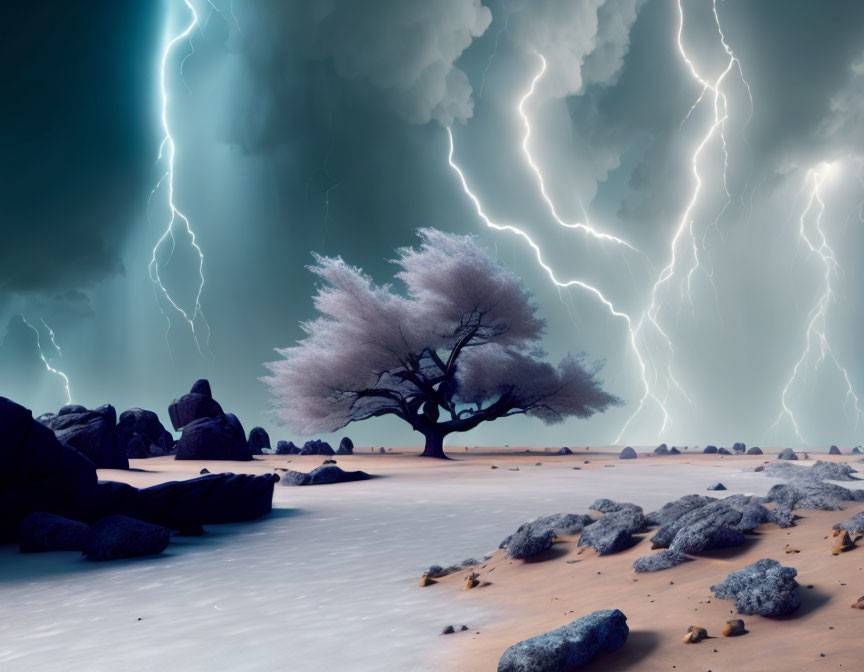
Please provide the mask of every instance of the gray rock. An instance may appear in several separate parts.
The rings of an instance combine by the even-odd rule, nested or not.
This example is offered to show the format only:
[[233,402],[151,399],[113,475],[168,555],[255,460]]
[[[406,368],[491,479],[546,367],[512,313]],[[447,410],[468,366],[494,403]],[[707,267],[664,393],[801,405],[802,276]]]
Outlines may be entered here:
[[730,455],[732,454],[729,450],[724,447],[720,447],[717,451],[718,454],[725,455]]
[[681,453],[681,452],[678,448],[673,446],[669,451],[669,454],[676,455],[682,454]]
[[617,650],[626,642],[629,632],[625,616],[619,609],[596,611],[569,624],[557,629],[528,639],[513,645],[504,652],[498,663],[498,672],[564,672],[591,662],[599,655]]
[[501,542],[500,548],[509,547],[509,556],[518,559],[523,559],[537,554],[547,549],[551,546],[553,538],[577,533],[595,521],[588,515],[559,513],[545,516],[521,525],[514,533]]
[[860,480],[856,472],[849,464],[842,462],[831,462],[818,460],[812,466],[808,466],[786,463],[771,463],[765,471],[766,475],[787,480],[801,480],[820,481],[824,480],[847,481]]
[[746,544],[746,539],[740,531],[716,522],[711,519],[704,519],[679,529],[668,548],[676,553],[696,554],[711,550],[726,548]]
[[864,512],[860,512],[845,520],[835,524],[832,529],[843,530],[847,530],[853,534],[859,534],[864,533]]
[[733,444],[732,449],[734,453],[739,454],[744,454],[746,450],[746,445],[741,442],[737,442]]
[[842,454],[840,450],[836,445],[832,445],[829,449],[829,455],[840,455]]
[[664,443],[656,447],[653,451],[655,455],[668,455],[669,451],[668,446]]
[[638,573],[645,573],[659,571],[671,568],[686,562],[690,561],[690,558],[671,550],[663,550],[638,558],[633,565],[634,571]]
[[704,454],[716,454],[718,451],[717,447],[712,445],[708,445],[710,446],[706,446],[706,447],[703,451]]
[[633,540],[632,535],[645,529],[647,524],[641,507],[627,503],[620,504],[607,499],[596,500],[590,508],[601,512],[605,511],[603,516],[596,522],[587,526],[583,531],[577,543],[578,546],[590,546],[603,555],[614,553],[625,549],[632,545]]
[[746,454],[749,455],[762,455],[763,451],[758,446],[753,446],[747,450]]
[[852,454],[862,454],[862,448],[861,446],[857,446],[852,449]]
[[555,536],[551,530],[546,530],[534,529],[529,526],[522,526],[510,537],[508,545],[508,554],[511,558],[518,559],[524,559],[538,554],[546,550],[551,547]]
[[300,486],[307,485],[309,480],[309,474],[302,472],[290,470],[286,470],[282,475],[280,479],[280,485],[285,486]]
[[770,502],[774,502],[781,508],[791,511],[797,509],[830,510],[842,510],[846,508],[844,502],[861,501],[864,494],[860,491],[853,491],[838,485],[822,482],[803,480],[803,479],[775,485],[769,490],[766,500]]
[[779,452],[777,456],[777,460],[798,460],[798,458],[794,451],[790,448],[785,448]]
[[796,580],[797,572],[794,568],[782,566],[774,559],[761,559],[755,563],[730,574],[719,584],[710,587],[716,597],[723,599],[733,599],[739,614],[752,614],[775,617],[786,615],[795,611],[801,603]]
[[707,490],[712,491],[723,491],[727,490],[726,486],[719,482],[716,483],[709,486],[708,486]]
[[170,529],[144,522],[122,515],[112,515],[97,521],[89,530],[83,555],[89,560],[102,561],[158,554],[165,550],[170,540]]
[[370,475],[362,471],[344,471],[340,467],[329,464],[318,467],[307,474],[302,472],[287,470],[281,477],[280,484],[284,486],[322,485],[357,481],[371,479]]
[[619,455],[619,459],[637,459],[637,454],[633,448],[628,446],[623,449]]
[[89,528],[86,524],[49,513],[36,512],[28,515],[21,521],[18,530],[18,539],[21,553],[57,551],[84,551]]
[[[730,497],[725,500],[719,500],[711,499],[709,503],[691,510],[675,518],[670,518],[660,526],[651,539],[653,549],[670,548],[672,543],[679,531],[689,526],[709,521],[719,527],[734,528],[741,519],[742,513],[733,505],[739,501]],[[695,534],[702,535],[705,531],[700,528]]]
[[572,455],[573,451],[567,447],[562,447],[558,452],[557,450],[557,454],[562,455]]
[[695,509],[716,501],[714,498],[695,494],[690,494],[673,501],[666,503],[660,510],[647,514],[646,520],[649,525],[659,526],[678,519],[685,514]]

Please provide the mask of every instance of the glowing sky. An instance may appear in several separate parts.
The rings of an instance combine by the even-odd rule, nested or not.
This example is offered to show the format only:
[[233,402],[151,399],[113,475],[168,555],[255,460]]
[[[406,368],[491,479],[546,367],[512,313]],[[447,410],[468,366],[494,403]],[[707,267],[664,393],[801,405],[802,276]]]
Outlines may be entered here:
[[[858,444],[864,433],[856,397],[864,392],[864,350],[860,346],[864,275],[864,6],[855,0],[722,0],[595,0],[275,1],[190,0],[198,22],[166,52],[195,19],[183,0],[17,6],[10,19],[17,30],[3,46],[7,136],[0,259],[0,392],[43,413],[66,403],[65,372],[75,403],[144,406],[160,413],[198,377],[210,377],[216,397],[249,428],[261,423],[277,438],[301,439],[270,421],[262,363],[301,336],[298,322],[311,317],[312,276],[304,269],[312,251],[340,255],[386,282],[393,248],[415,242],[414,229],[424,226],[474,233],[531,287],[549,324],[545,346],[553,359],[575,350],[606,360],[606,385],[629,403],[600,417],[547,428],[525,417],[494,423],[464,437],[467,444],[587,445],[620,439],[625,443]],[[346,429],[360,444],[397,445],[418,440],[396,422],[381,420]],[[156,248],[158,278],[177,308],[153,282],[152,253],[170,220],[164,120],[170,126],[176,236]],[[176,212],[187,217],[205,259],[200,304],[211,338],[195,310],[200,258]],[[198,344],[179,308],[195,319]]]

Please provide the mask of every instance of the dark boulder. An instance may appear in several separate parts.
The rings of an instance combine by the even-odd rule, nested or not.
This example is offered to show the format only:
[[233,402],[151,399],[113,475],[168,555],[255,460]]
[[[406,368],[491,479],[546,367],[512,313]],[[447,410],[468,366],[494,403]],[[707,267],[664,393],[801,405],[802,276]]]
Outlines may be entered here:
[[619,455],[619,459],[637,459],[637,454],[633,448],[628,446],[623,449]]
[[194,384],[190,393],[183,396],[169,405],[169,416],[175,430],[179,431],[189,424],[197,420],[205,418],[217,418],[223,415],[222,407],[212,397],[208,381],[201,379]]
[[716,446],[710,445],[703,450],[704,455],[705,454],[714,454],[718,453],[718,450]]
[[55,415],[40,416],[42,423],[51,429],[62,444],[75,449],[93,461],[97,468],[114,469],[128,469],[129,464],[125,451],[118,443],[116,430],[117,420],[116,412],[113,406],[106,405],[90,410],[77,405],[64,407]]
[[625,645],[629,632],[625,615],[616,609],[596,611],[555,630],[522,641],[509,647],[500,658],[497,668],[498,672],[565,672],[587,664],[602,654],[612,652]]
[[762,455],[763,451],[758,446],[753,446],[747,450],[746,454],[749,455]]
[[284,472],[281,478],[281,484],[286,486],[309,485],[320,485],[340,483],[364,480],[372,478],[368,473],[361,471],[345,471],[337,466],[331,465],[324,465],[312,470],[308,474],[301,472],[288,470]]
[[783,616],[793,612],[800,606],[801,602],[796,581],[797,569],[782,566],[774,559],[761,559],[755,563],[730,574],[719,584],[710,587],[716,597],[723,599],[734,599],[736,608],[739,614],[754,614],[772,617]]
[[678,448],[673,446],[674,447],[670,448],[669,453],[671,455],[676,455],[681,454],[681,452]]
[[719,482],[708,486],[707,490],[712,491],[723,491],[727,490],[726,486]]
[[746,445],[741,442],[737,442],[733,444],[732,450],[736,454],[744,454],[746,450]]
[[336,452],[337,455],[353,455],[354,445],[351,439],[346,436],[341,439],[339,446]]
[[669,550],[683,554],[698,554],[706,551],[743,545],[747,541],[742,533],[734,528],[719,524],[710,519],[704,519],[679,529],[669,546]]
[[262,428],[257,426],[250,430],[248,442],[248,446],[249,450],[252,455],[259,455],[270,452],[271,444],[269,434]]
[[206,417],[195,420],[185,426],[182,433],[175,459],[180,460],[190,459],[197,460],[235,460],[244,461],[252,459],[242,426],[234,414],[224,414],[215,418]]
[[840,450],[836,445],[831,445],[829,451],[828,455],[840,455],[842,454]]
[[281,440],[277,442],[276,453],[278,455],[287,455],[292,454],[294,455],[299,454],[299,449],[293,442]]
[[647,514],[646,520],[649,525],[661,526],[669,522],[676,521],[684,515],[707,504],[715,502],[714,498],[701,495],[692,494],[684,496],[679,499],[668,502],[658,511]]
[[655,455],[669,455],[669,450],[667,444],[663,443],[658,446],[653,451]]
[[792,449],[787,447],[783,449],[778,453],[777,458],[779,460],[798,460],[798,457]]
[[307,441],[301,449],[300,447],[299,455],[333,455],[335,454],[329,443],[316,439]]
[[514,534],[509,536],[501,542],[499,548],[509,547],[509,556],[516,559],[523,559],[537,554],[550,547],[554,538],[579,533],[585,526],[593,523],[594,519],[587,515],[560,513],[542,517],[519,526]]
[[170,454],[174,441],[172,435],[166,430],[159,420],[157,414],[151,411],[138,408],[132,408],[121,413],[116,429],[117,439],[120,449],[129,458],[137,459]]
[[660,551],[638,558],[633,565],[634,571],[638,573],[645,573],[659,571],[671,568],[686,562],[690,561],[690,558],[671,550],[660,550]]
[[167,548],[170,538],[170,530],[164,527],[144,522],[122,515],[113,515],[99,520],[89,530],[84,551],[85,558],[94,561],[103,561],[159,554]]
[[718,454],[725,455],[732,455],[731,451],[730,451],[724,447],[720,447],[717,451]]
[[89,528],[86,524],[49,513],[41,512],[35,512],[26,516],[21,522],[18,529],[18,542],[22,553],[54,551],[82,551],[85,546]]
[[280,485],[287,486],[303,486],[308,484],[309,478],[309,473],[291,470],[286,470],[282,475],[280,481]]
[[632,535],[645,529],[646,523],[642,508],[628,503],[619,504],[608,500],[597,500],[590,508],[594,510],[605,511],[602,517],[597,521],[585,527],[577,543],[578,546],[590,546],[603,555],[615,553],[630,547],[634,541]]

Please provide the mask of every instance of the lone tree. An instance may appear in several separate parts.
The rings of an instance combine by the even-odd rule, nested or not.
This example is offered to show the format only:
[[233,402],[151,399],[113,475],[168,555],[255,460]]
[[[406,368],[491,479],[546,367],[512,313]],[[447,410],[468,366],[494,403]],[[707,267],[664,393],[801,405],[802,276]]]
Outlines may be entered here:
[[471,430],[483,422],[526,413],[550,424],[572,416],[585,418],[622,402],[604,390],[597,376],[601,364],[568,355],[556,367],[546,362],[537,344],[545,329],[532,298],[517,276],[492,259],[471,237],[449,234],[433,229],[421,229],[421,247],[398,249],[396,278],[404,285],[405,294],[397,293],[390,285],[376,286],[368,275],[337,258],[315,256],[315,264],[308,268],[321,279],[313,302],[320,316],[301,325],[307,336],[297,346],[277,350],[283,359],[266,364],[273,375],[264,378],[276,399],[279,418],[300,433],[333,432],[353,422],[386,415],[397,415],[426,438],[423,456],[444,458],[443,439],[450,433]]

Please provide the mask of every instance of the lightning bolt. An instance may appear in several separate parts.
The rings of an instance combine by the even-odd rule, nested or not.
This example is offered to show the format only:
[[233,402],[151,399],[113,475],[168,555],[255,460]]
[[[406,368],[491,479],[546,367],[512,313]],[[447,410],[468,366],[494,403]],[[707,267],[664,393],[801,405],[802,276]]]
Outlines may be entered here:
[[[693,179],[693,189],[671,239],[669,262],[659,273],[651,289],[649,305],[636,327],[636,338],[643,338],[643,329],[652,329],[663,345],[667,353],[663,401],[667,402],[672,388],[677,389],[688,402],[689,398],[674,375],[672,367],[675,352],[672,339],[662,324],[660,313],[662,308],[660,290],[674,279],[679,262],[679,246],[686,238],[692,262],[681,282],[681,304],[685,298],[692,304],[692,281],[695,273],[702,269],[716,293],[712,271],[702,264],[705,235],[699,239],[696,234],[694,213],[702,195],[704,183],[700,169],[700,160],[706,148],[716,137],[720,140],[723,157],[722,183],[726,201],[710,226],[716,226],[732,200],[727,178],[729,157],[726,136],[726,125],[729,118],[729,103],[724,87],[730,74],[736,70],[750,97],[750,116],[753,109],[752,91],[743,74],[742,66],[727,41],[719,17],[716,0],[712,1],[713,15],[721,44],[727,57],[726,65],[715,80],[711,80],[700,74],[683,44],[684,14],[681,0],[677,0],[678,24],[676,39],[678,50],[691,75],[702,90],[682,121],[682,125],[705,100],[710,101],[712,114],[691,155],[691,172]],[[641,404],[625,425],[616,441],[620,442],[629,425],[642,409]],[[669,417],[667,413],[659,431],[661,437],[667,428]],[[749,120],[749,116],[744,125],[745,130]]]
[[[63,380],[67,399],[66,404],[72,404],[72,399],[69,378],[64,372],[56,368],[51,365],[42,348],[40,334],[39,330],[30,323],[22,313],[19,315],[24,324],[34,332],[38,353],[45,367],[48,372],[58,376]],[[43,318],[42,322],[46,327],[50,334],[51,341],[56,350],[60,352],[60,347],[56,344],[54,332],[48,327]]]
[[[854,415],[856,431],[864,415],[847,370],[842,366],[831,348],[827,333],[827,322],[830,306],[835,298],[832,281],[839,268],[835,253],[829,244],[822,222],[825,206],[821,193],[821,188],[832,167],[824,163],[807,173],[806,181],[813,181],[807,204],[799,217],[799,237],[811,254],[816,256],[823,270],[822,293],[808,315],[805,333],[805,347],[781,393],[781,411],[769,432],[778,428],[783,419],[788,419],[797,437],[802,443],[806,443],[798,421],[790,405],[789,396],[803,369],[808,368],[808,363],[815,353],[815,359],[811,370],[815,373],[828,359],[835,366],[845,386],[845,408],[851,408]],[[806,222],[811,212],[815,212],[815,236],[808,233]]]
[[[189,325],[197,348],[203,358],[204,353],[196,324],[199,321],[206,330],[206,346],[209,342],[210,328],[202,311],[201,300],[205,282],[204,271],[204,255],[188,217],[177,206],[175,200],[175,166],[176,146],[170,128],[168,117],[169,99],[166,83],[168,62],[175,46],[180,42],[188,40],[191,33],[198,24],[199,17],[190,0],[183,0],[190,13],[190,21],[184,30],[168,41],[162,53],[160,65],[161,121],[163,136],[159,149],[158,159],[167,161],[166,170],[151,193],[150,198],[164,185],[167,189],[167,201],[170,213],[166,227],[154,246],[148,268],[148,273],[156,291],[185,321]],[[160,272],[169,263],[174,251],[176,243],[174,232],[176,226],[183,227],[193,249],[198,256],[198,281],[195,290],[193,308],[184,309],[163,283]],[[162,249],[170,243],[167,261],[160,265],[159,258]],[[168,331],[171,327],[171,319],[160,301],[156,301],[168,323]],[[166,330],[166,342],[168,334]]]
[[631,317],[627,314],[617,309],[611,301],[596,287],[580,279],[560,280],[552,269],[544,259],[539,245],[523,230],[511,224],[501,224],[494,221],[486,214],[478,197],[473,193],[468,184],[464,173],[454,159],[455,147],[452,129],[448,127],[447,132],[449,143],[448,162],[451,168],[457,175],[465,194],[473,204],[477,215],[487,227],[497,231],[509,232],[523,239],[533,251],[539,265],[558,289],[565,289],[571,287],[578,287],[586,291],[600,301],[612,316],[621,320],[625,323],[629,336],[630,345],[636,357],[644,387],[643,405],[648,398],[655,398],[664,414],[666,409],[653,394],[647,383],[647,367],[636,343],[636,336]]

